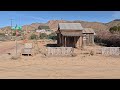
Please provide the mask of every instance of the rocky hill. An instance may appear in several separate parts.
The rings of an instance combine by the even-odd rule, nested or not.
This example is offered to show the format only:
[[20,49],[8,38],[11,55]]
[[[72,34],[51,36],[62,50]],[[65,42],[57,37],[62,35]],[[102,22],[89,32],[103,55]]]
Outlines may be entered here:
[[108,23],[106,23],[106,26],[109,28],[115,26],[120,26],[120,20],[114,20]]
[[[33,23],[29,25],[26,25],[22,26],[23,31],[24,30],[28,29],[26,30],[33,30],[37,29],[40,25],[43,26],[44,25],[48,25],[50,28],[51,29],[55,31],[57,30],[58,23],[63,23],[67,22],[71,23],[75,22],[73,23],[81,23],[81,25],[85,28],[92,28],[97,31],[102,30],[108,30],[110,27],[115,26],[120,26],[120,19],[116,19],[112,21],[107,23],[95,22],[82,21],[78,20],[74,21],[58,20],[51,20],[46,23]],[[1,28],[0,31],[0,32],[3,31],[1,32],[9,31],[10,33],[10,26],[6,26],[8,27]]]

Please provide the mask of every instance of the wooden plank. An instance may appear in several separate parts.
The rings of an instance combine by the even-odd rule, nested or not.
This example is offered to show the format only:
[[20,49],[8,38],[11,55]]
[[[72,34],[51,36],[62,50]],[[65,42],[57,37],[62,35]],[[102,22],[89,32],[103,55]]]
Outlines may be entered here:
[[71,55],[73,52],[73,48],[71,47],[47,47],[47,55],[52,56],[64,56]]
[[120,55],[120,47],[103,47],[102,50],[102,55],[107,55],[105,56],[114,55]]
[[64,46],[64,38],[62,34],[62,46]]
[[79,38],[79,49],[80,47],[80,41],[81,35]]
[[66,35],[65,37],[65,48],[66,46]]
[[94,33],[92,36],[92,43],[94,46]]

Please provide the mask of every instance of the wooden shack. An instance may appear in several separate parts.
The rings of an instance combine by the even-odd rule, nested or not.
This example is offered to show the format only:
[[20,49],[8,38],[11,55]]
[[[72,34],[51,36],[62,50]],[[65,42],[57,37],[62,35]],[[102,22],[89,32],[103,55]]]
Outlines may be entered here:
[[93,29],[91,28],[85,28],[82,30],[83,36],[83,45],[86,46],[90,45],[94,45],[94,37],[95,33]]
[[57,38],[58,36],[57,40],[57,44],[58,46],[69,47],[74,47],[75,49],[75,47],[79,48],[82,47],[83,41],[83,36],[82,32],[83,28],[80,23],[59,23],[58,25],[58,29],[56,33],[57,33]]

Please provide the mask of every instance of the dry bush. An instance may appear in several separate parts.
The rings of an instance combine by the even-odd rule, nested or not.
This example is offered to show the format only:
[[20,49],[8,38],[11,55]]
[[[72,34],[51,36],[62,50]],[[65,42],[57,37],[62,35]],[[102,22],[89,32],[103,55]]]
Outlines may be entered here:
[[95,42],[101,45],[107,46],[110,47],[120,47],[120,34],[119,33],[115,33],[113,34],[108,31],[103,31],[105,30],[97,32],[97,35],[95,37]]
[[90,55],[94,56],[92,55],[94,55],[94,51],[92,50],[90,51]]
[[20,57],[18,56],[12,56],[11,59],[14,60],[20,59]]
[[70,56],[75,57],[78,55],[75,53],[74,53]]

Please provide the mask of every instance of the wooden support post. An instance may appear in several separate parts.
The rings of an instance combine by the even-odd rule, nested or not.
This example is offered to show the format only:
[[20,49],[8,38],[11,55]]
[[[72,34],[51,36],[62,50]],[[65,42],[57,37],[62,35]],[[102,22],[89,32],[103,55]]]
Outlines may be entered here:
[[65,36],[63,36],[64,44],[64,48],[65,46]]
[[80,41],[81,35],[79,38],[79,49],[80,47]]
[[61,36],[59,32],[59,47],[61,43]]
[[62,46],[64,46],[64,38],[62,34]]
[[76,47],[75,42],[75,36],[74,39],[74,47]]
[[83,49],[83,36],[81,36],[81,46]]
[[82,47],[83,41],[83,37],[81,35],[80,37],[80,47]]
[[65,48],[66,46],[66,35],[65,37]]
[[92,44],[94,45],[95,44],[94,41],[94,35],[92,35]]

